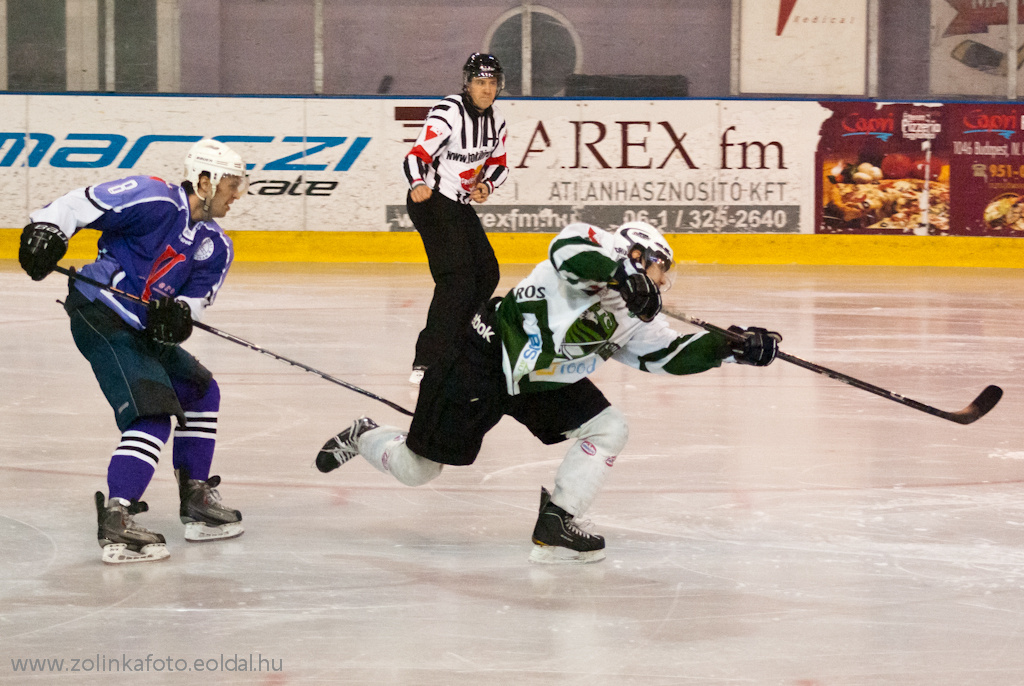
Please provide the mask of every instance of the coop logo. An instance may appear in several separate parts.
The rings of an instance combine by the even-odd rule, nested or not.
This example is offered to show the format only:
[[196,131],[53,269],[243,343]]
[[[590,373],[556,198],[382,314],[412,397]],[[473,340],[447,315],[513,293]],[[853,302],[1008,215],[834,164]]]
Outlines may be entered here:
[[[978,108],[967,113],[963,118],[964,134],[983,134],[992,133],[1008,139],[1013,135],[1018,125],[1018,118],[1016,114],[987,114]],[[1024,116],[1020,116],[1019,127],[1024,130]]]
[[[0,132],[0,168],[49,166],[54,168],[91,169],[111,167],[127,171],[136,168],[144,154],[151,151],[164,157],[173,153],[175,161],[181,159],[184,146],[203,139],[198,135],[146,135],[133,139],[114,133],[70,133],[59,143],[54,135],[42,133]],[[305,174],[312,172],[348,172],[371,141],[371,137],[317,136],[261,136],[221,135],[213,138],[231,145],[244,143],[247,151],[265,144],[275,144],[270,155],[281,155],[259,166],[259,170],[267,172],[293,172],[292,178],[284,185],[289,189],[294,181],[294,173]],[[248,170],[258,169],[256,164],[248,164]],[[169,143],[174,145],[173,152],[167,147]],[[278,184],[285,182],[263,181]]]
[[596,370],[597,362],[597,357],[591,357],[580,361],[569,361],[557,363],[546,369],[534,371],[537,376],[586,376],[592,373]]
[[883,117],[865,117],[854,111],[841,121],[842,137],[861,136],[870,136],[886,142],[895,133],[895,121],[893,116]]

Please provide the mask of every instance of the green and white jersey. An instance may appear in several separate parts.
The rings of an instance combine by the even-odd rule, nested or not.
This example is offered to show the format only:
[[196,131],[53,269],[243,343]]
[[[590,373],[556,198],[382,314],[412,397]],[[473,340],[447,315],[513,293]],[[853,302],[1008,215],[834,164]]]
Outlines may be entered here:
[[628,312],[620,293],[607,287],[622,257],[615,251],[613,234],[585,223],[574,223],[562,230],[550,244],[548,260],[540,264],[501,300],[496,313],[497,328],[503,347],[503,367],[510,395],[548,390],[576,382],[591,374],[609,358],[643,371],[681,375],[696,373],[720,366],[723,358],[731,354],[723,337],[706,332],[681,335],[671,329],[663,314],[647,324]]

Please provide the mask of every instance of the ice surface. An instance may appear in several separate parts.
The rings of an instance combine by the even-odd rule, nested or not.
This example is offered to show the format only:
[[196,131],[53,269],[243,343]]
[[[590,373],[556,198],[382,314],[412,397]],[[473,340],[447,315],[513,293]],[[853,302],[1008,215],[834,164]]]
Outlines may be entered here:
[[[566,446],[543,446],[512,420],[506,419],[488,436],[479,460],[416,490],[402,486],[358,459],[325,476],[314,469],[313,458],[324,441],[364,412],[380,423],[408,424],[399,412],[278,361],[199,331],[185,344],[217,375],[223,395],[215,473],[221,475],[224,501],[244,513],[244,537],[194,545],[183,540],[168,450],[145,497],[151,508],[138,521],[167,535],[170,560],[126,568],[101,565],[91,493],[105,489],[106,464],[119,435],[87,364],[74,348],[63,311],[64,278],[33,283],[9,260],[0,263],[0,683],[120,683],[125,663],[159,684],[669,685],[910,686],[1018,686],[1024,682],[1024,345],[1024,273],[1013,270],[684,266],[665,305],[721,325],[763,325],[784,333],[783,350],[943,409],[959,410],[991,382],[1007,392],[992,414],[969,426],[958,426],[781,362],[764,370],[734,365],[687,378],[659,378],[609,363],[593,379],[631,420],[631,438],[588,517],[608,540],[608,560],[586,567],[539,567],[527,563],[540,486],[549,485]],[[424,319],[432,285],[425,266],[263,265],[237,264],[206,322],[411,408],[416,395],[407,382],[415,337]],[[15,660],[64,659],[64,673],[16,671]],[[513,286],[527,268],[506,265],[500,289]]]

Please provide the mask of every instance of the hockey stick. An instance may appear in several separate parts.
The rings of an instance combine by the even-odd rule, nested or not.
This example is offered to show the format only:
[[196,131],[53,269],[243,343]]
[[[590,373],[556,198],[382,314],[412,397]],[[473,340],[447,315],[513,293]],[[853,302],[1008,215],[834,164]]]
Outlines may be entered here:
[[[230,341],[297,367],[345,388],[376,400],[408,416],[413,416],[412,412],[384,398],[304,364],[270,351],[241,338],[198,321],[193,321],[193,326]],[[123,299],[143,305],[148,305],[148,301],[139,297],[79,274],[74,268],[68,269],[57,265],[54,270],[65,275],[73,280],[77,280],[113,294]]]
[[[953,412],[944,411],[911,399],[847,375],[783,352],[778,350],[776,357],[790,363],[849,385],[872,393],[917,410],[963,425],[969,424],[979,419],[990,411],[1001,399],[1003,392],[999,386],[989,385],[964,409]],[[663,310],[667,316],[724,336],[734,342],[742,341],[743,337],[735,332],[727,330],[686,314]]]

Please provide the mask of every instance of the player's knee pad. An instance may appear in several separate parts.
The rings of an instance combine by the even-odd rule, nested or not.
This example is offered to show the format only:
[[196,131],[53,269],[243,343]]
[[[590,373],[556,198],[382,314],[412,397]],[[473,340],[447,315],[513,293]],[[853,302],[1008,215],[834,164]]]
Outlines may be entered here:
[[207,375],[200,379],[190,378],[171,378],[174,393],[182,409],[196,411],[219,411],[221,396],[219,386],[214,378],[207,371]]
[[203,412],[214,412],[219,410],[221,395],[219,386],[215,379],[211,379],[208,387],[203,395],[189,399],[182,404],[184,410],[188,411]]
[[443,469],[443,465],[426,459],[414,453],[403,445],[403,450],[397,451],[389,456],[385,456],[385,467],[397,480],[408,486],[418,486],[423,485],[438,477]]
[[587,441],[596,448],[596,452],[608,457],[615,458],[627,444],[629,432],[627,419],[623,413],[613,406],[609,406],[593,417],[575,430],[566,434],[571,438]]
[[574,515],[580,515],[587,511],[597,495],[618,454],[624,447],[628,438],[628,425],[623,414],[613,407],[608,407],[575,430],[568,433],[568,437],[577,439],[576,443],[571,447],[557,470],[552,501]]
[[359,451],[370,464],[380,471],[390,474],[400,482],[409,486],[420,486],[438,477],[444,465],[423,458],[408,447],[406,443],[407,433],[391,427],[382,426],[365,433],[359,440]]

